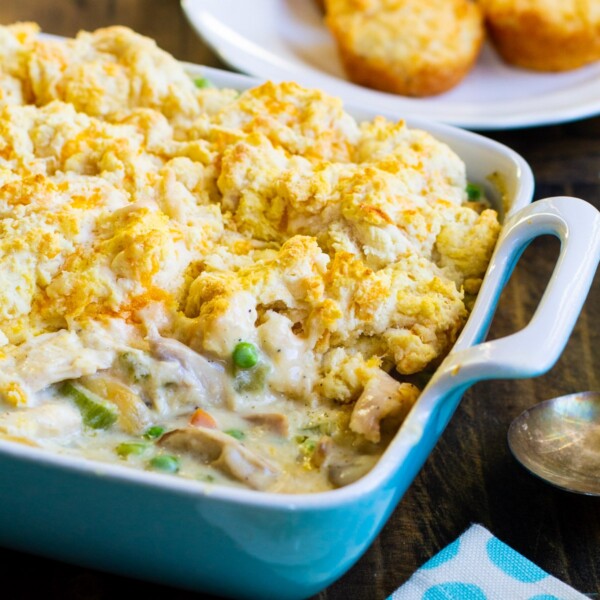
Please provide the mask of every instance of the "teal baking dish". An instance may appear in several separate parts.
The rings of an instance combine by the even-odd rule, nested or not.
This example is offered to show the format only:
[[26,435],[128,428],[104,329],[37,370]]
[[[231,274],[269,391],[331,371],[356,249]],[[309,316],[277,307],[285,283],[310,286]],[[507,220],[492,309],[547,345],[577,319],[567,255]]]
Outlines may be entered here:
[[[235,489],[43,452],[37,449],[0,441],[0,543],[6,546],[129,576],[236,598],[301,599],[317,593],[349,569],[367,549],[411,483],[446,426],[467,387],[480,379],[536,376],[552,367],[567,341],[586,296],[600,257],[600,213],[584,201],[571,198],[545,199],[532,204],[533,178],[527,163],[510,149],[477,135],[447,126],[410,120],[409,125],[424,128],[451,146],[466,162],[470,179],[485,184],[503,214],[503,230],[474,309],[454,348],[437,371],[380,461],[368,475],[343,489],[308,495],[286,495]],[[553,234],[563,242],[556,268],[534,317],[526,328],[504,339],[483,342],[500,293],[523,249],[535,236]],[[245,88],[258,83],[251,78],[189,65],[190,73],[206,75],[218,86]],[[350,109],[357,118],[373,117],[365,108]],[[493,173],[495,182],[501,181],[503,201],[488,179]]]

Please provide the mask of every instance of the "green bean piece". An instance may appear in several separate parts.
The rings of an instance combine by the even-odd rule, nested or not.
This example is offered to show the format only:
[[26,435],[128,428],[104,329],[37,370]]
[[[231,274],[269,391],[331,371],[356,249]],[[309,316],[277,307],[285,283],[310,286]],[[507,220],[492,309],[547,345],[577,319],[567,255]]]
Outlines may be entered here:
[[261,362],[251,369],[236,368],[234,383],[234,389],[238,392],[242,393],[247,392],[253,393],[260,392],[264,389],[270,369],[268,365]]
[[127,458],[131,455],[137,456],[142,454],[148,449],[148,445],[143,443],[135,442],[124,442],[115,447],[115,452],[122,458]]
[[81,413],[84,424],[89,427],[95,429],[107,429],[113,425],[118,419],[118,414],[116,406],[77,383],[70,381],[66,381],[61,387],[61,393],[71,399],[76,405]]

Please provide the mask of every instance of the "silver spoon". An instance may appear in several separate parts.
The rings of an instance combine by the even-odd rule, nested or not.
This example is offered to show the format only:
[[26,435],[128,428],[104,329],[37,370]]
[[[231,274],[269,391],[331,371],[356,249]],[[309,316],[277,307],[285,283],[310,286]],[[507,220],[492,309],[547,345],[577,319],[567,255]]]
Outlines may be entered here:
[[511,423],[508,433],[508,441],[510,449],[519,462],[532,473],[552,484],[565,490],[589,495],[600,496],[600,392],[581,392],[560,397],[540,403],[525,411]]

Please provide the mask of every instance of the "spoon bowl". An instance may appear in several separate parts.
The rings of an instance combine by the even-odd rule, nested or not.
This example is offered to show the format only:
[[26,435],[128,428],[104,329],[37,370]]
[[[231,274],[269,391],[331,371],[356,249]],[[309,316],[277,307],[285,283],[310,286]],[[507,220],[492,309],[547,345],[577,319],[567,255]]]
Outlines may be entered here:
[[508,432],[508,441],[510,449],[517,460],[533,474],[554,485],[565,490],[588,495],[600,496],[600,392],[581,392],[560,397],[543,402],[525,411],[512,422]]

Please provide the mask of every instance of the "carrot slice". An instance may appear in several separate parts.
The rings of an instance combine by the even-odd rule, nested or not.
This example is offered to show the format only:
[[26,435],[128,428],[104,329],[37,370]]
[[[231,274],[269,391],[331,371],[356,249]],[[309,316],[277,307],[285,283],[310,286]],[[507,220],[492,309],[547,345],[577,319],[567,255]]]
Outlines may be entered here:
[[218,429],[218,425],[215,419],[208,413],[202,409],[198,407],[191,416],[190,421],[190,425],[198,427],[204,427],[213,429]]

